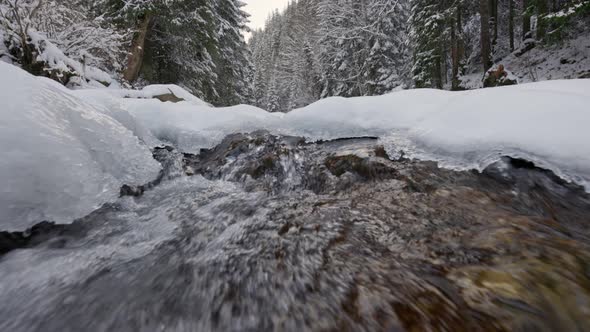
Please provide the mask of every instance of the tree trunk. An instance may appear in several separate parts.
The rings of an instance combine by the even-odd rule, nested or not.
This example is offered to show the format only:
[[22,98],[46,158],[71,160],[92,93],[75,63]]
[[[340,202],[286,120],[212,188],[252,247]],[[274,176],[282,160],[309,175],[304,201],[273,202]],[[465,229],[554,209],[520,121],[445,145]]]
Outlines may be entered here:
[[463,58],[464,54],[464,46],[462,38],[462,27],[461,6],[457,4],[456,13],[456,22],[453,22],[451,29],[452,49],[452,90],[460,90],[460,83],[461,83],[459,78],[461,73],[460,70],[461,62]]
[[143,60],[145,43],[151,18],[150,14],[146,14],[143,18],[140,19],[138,29],[134,37],[129,54],[126,68],[124,72],[124,77],[127,81],[132,82],[138,78],[139,74],[142,64]]
[[527,39],[530,32],[531,20],[530,14],[527,12],[530,4],[529,0],[523,0],[523,40]]
[[537,39],[540,40],[544,38],[546,34],[547,30],[547,26],[546,22],[541,18],[544,16],[548,13],[548,8],[547,1],[545,0],[538,0],[537,3]]
[[482,63],[484,68],[484,72],[488,70],[493,64],[491,58],[491,43],[490,39],[489,12],[488,0],[480,0],[481,34],[481,43],[482,59]]
[[441,40],[440,47],[439,46],[440,58],[440,80],[439,89],[443,89],[445,85],[448,81],[448,71],[447,60],[448,48],[447,50],[448,44],[443,40]]
[[[366,64],[363,64],[358,72],[357,79],[357,83],[359,92],[359,96],[369,95],[366,90],[367,90],[368,86],[362,76],[366,73]],[[368,16],[366,0],[360,0],[360,9],[362,16],[362,22],[363,26],[368,26],[370,23]],[[364,49],[370,49],[369,42],[368,43],[369,37],[367,36],[363,36],[362,41],[363,41]]]
[[514,0],[508,0],[509,2],[509,39],[511,52],[513,52],[515,48],[514,24]]
[[[444,86],[447,75],[446,60],[446,47],[445,43],[444,38],[440,38],[439,42],[437,46],[437,58],[434,70],[435,70],[434,77],[435,82],[434,87],[443,90]],[[447,9],[447,0],[439,0],[439,11],[442,12]],[[444,32],[444,27],[441,27],[441,30],[437,31],[440,37]]]
[[434,87],[441,90],[444,88],[443,83],[443,67],[442,60],[443,62],[442,55],[442,50],[439,46],[439,55],[436,61],[435,66],[435,72],[436,70],[435,77],[434,77],[436,82]]
[[494,48],[497,44],[498,34],[498,23],[499,19],[498,14],[498,0],[490,0],[489,4],[490,6],[490,23],[493,27],[493,31],[492,44]]

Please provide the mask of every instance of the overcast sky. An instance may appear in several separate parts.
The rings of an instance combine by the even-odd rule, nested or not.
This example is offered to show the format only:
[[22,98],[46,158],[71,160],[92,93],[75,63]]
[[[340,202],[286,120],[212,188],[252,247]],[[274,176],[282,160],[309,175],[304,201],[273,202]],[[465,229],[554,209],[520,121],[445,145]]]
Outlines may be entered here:
[[[250,21],[251,21],[249,25],[253,29],[262,28],[269,14],[276,9],[281,10],[285,8],[289,1],[290,0],[243,0],[248,5],[244,7],[244,10],[251,14]],[[248,38],[250,36],[245,36]]]

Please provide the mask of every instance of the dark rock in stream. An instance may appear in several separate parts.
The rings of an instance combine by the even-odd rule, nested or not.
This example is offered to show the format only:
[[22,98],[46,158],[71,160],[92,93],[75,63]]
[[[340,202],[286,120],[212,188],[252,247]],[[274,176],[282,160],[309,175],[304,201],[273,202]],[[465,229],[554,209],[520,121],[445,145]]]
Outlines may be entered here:
[[[0,243],[15,243],[0,259],[0,331],[476,331],[589,331],[590,323],[590,196],[582,189],[525,160],[505,158],[482,173],[439,169],[435,163],[404,159],[391,160],[377,138],[362,138],[312,143],[296,137],[276,137],[264,132],[230,135],[216,147],[196,155],[182,154],[169,147],[153,151],[165,168],[157,180],[138,189],[130,186],[116,203],[105,206],[70,225],[48,228],[43,238],[23,244],[24,238],[2,234]],[[45,244],[66,236],[58,247]]]
[[79,223],[70,224],[70,225],[57,224],[53,222],[44,221],[35,225],[23,232],[0,232],[0,256],[5,254],[13,250],[34,247],[43,244],[48,245],[55,248],[62,247],[68,237],[74,234],[80,233],[82,228]]

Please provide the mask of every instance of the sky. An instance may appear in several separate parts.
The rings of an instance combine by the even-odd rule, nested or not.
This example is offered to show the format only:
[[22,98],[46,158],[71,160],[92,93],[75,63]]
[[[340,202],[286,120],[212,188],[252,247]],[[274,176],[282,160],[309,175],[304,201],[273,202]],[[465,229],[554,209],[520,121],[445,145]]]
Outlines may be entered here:
[[[276,9],[281,10],[285,8],[289,1],[290,0],[243,0],[247,4],[244,8],[245,11],[251,14],[249,26],[253,29],[262,28],[269,14]],[[249,34],[246,34],[246,38],[249,39]]]

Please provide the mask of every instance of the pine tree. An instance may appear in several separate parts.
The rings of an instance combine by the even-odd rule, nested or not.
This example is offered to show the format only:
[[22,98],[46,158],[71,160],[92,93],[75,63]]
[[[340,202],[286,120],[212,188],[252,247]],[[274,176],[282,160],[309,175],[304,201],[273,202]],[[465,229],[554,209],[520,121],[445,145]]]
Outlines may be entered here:
[[102,0],[99,7],[107,13],[107,18],[118,25],[122,29],[130,29],[134,32],[124,76],[131,83],[140,77],[146,82],[180,84],[199,97],[218,105],[230,105],[250,102],[252,97],[250,54],[247,49],[242,33],[245,29],[248,15],[240,9],[244,4],[236,0],[197,1],[192,0]]
[[319,98],[320,80],[317,56],[318,50],[317,25],[317,0],[302,0],[299,2],[290,4],[283,14],[273,13],[267,21],[265,29],[254,33],[249,44],[252,51],[255,70],[254,79],[256,105],[275,111],[288,111],[311,103]]
[[253,66],[250,60],[251,56],[250,52],[246,45],[242,31],[247,30],[246,26],[248,14],[241,9],[245,4],[238,0],[216,0],[214,8],[216,15],[216,29],[218,34],[219,46],[219,51],[214,59],[216,64],[217,72],[216,90],[218,91],[218,98],[212,101],[214,103],[218,105],[232,105],[249,102],[253,99],[252,82],[249,80]]
[[414,46],[414,54],[412,72],[415,86],[419,88],[443,88],[442,70],[443,54],[441,47],[443,43],[445,24],[445,18],[441,10],[439,1],[431,0],[411,0],[412,5],[410,18],[411,30],[411,36]]
[[149,64],[142,69],[143,77],[151,82],[170,83],[180,84],[204,100],[212,101],[219,97],[216,88],[217,81],[216,66],[213,58],[219,51],[219,43],[215,28],[211,23],[215,20],[213,8],[209,2],[198,2],[183,0],[172,4],[167,8],[167,12],[161,14],[154,22],[153,32],[148,39],[149,46],[148,51]]
[[122,76],[128,81],[132,82],[136,80],[139,76],[142,65],[145,52],[145,43],[148,36],[150,25],[155,17],[165,9],[165,5],[161,2],[156,0],[99,0],[96,5],[96,12],[105,12],[108,19],[118,25],[122,29],[128,29],[132,31],[133,36],[128,53],[127,62]]
[[367,94],[372,95],[378,94],[383,94],[392,90],[404,82],[408,74],[408,63],[410,59],[409,49],[407,43],[408,36],[406,23],[408,19],[409,7],[407,2],[388,0],[381,0],[371,3],[367,9],[368,12],[367,17],[373,18],[370,22],[371,29],[365,29],[371,32],[368,37],[371,50],[365,62],[367,63],[365,76],[368,80],[368,89]]

